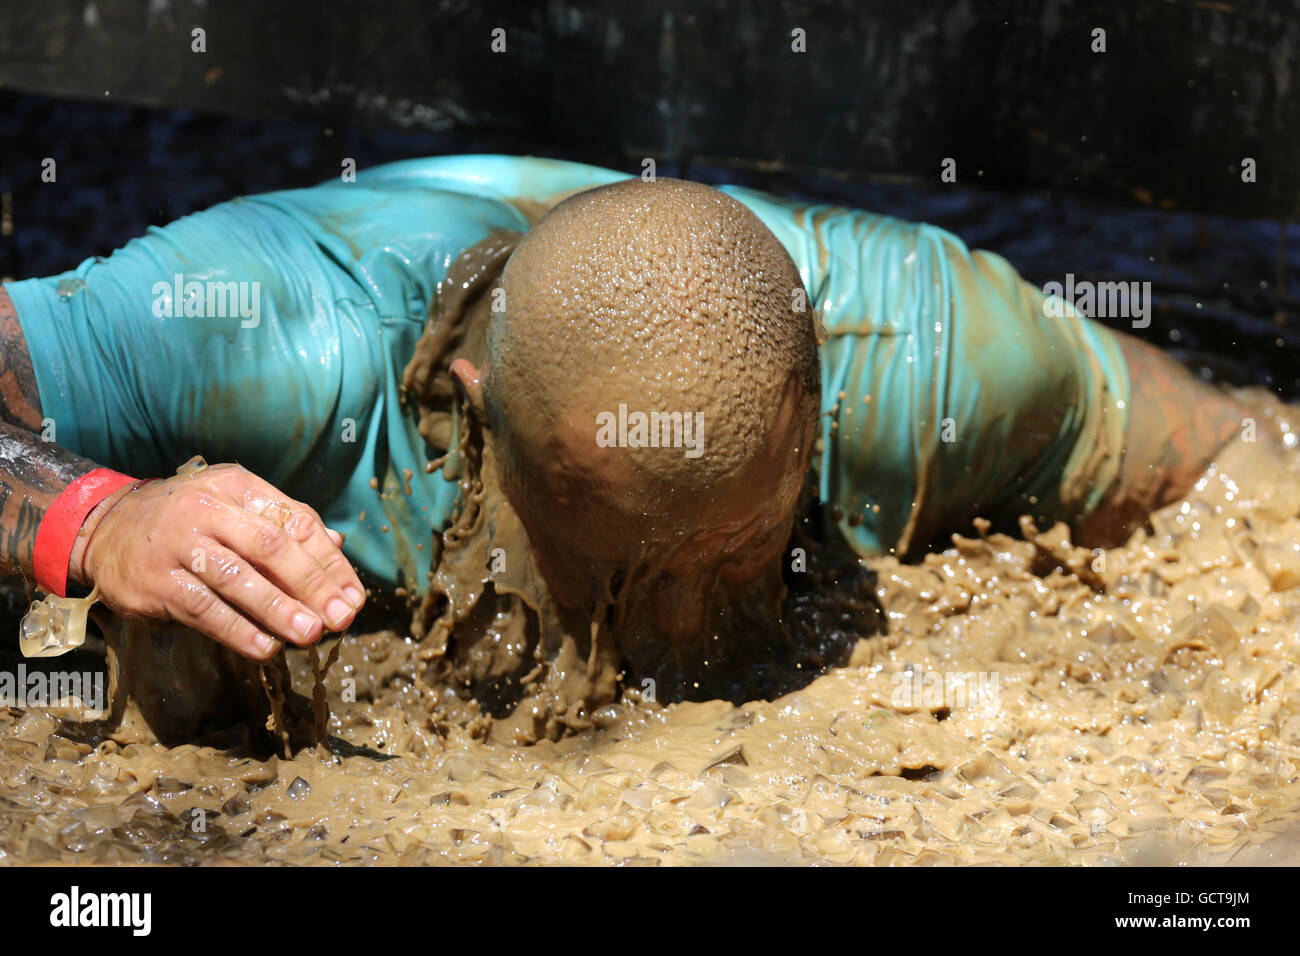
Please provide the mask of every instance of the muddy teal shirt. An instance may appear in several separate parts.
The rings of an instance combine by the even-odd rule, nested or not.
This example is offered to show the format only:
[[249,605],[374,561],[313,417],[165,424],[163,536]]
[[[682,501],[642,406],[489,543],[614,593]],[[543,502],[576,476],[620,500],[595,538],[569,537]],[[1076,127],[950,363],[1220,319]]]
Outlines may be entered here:
[[[626,178],[625,174],[578,164],[507,156],[460,156],[398,162],[318,187],[239,198],[150,231],[106,258],[93,258],[61,276],[7,283],[32,355],[42,406],[59,445],[99,463],[140,477],[169,475],[192,455],[243,464],[293,497],[309,503],[348,538],[344,549],[357,566],[385,581],[420,587],[428,570],[429,540],[451,515],[457,485],[422,469],[430,456],[397,392],[435,291],[456,255],[495,229],[528,230],[519,200],[537,201]],[[997,256],[974,252],[945,231],[856,210],[791,204],[752,189],[722,187],[761,218],[792,255],[829,335],[823,347],[824,430],[816,468],[821,491],[851,544],[863,554],[912,549],[943,527],[975,515],[1026,510],[1072,517],[1093,508],[1117,473],[1129,389],[1124,362],[1110,333],[1079,317],[1047,318],[1042,297]]]

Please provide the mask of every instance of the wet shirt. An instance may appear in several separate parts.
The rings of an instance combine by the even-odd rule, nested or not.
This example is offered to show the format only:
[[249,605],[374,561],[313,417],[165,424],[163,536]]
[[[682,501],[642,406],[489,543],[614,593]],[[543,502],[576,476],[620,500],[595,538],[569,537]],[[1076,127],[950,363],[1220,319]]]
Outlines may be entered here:
[[971,517],[983,516],[1005,525],[1023,513],[1050,520],[1082,518],[1098,506],[1119,477],[1131,383],[1117,338],[1107,329],[1025,282],[1002,256],[968,248],[957,237],[938,227],[840,207],[791,203],[750,189],[721,187],[756,213],[789,251],[829,333],[822,349],[822,442],[816,465],[820,497],[831,506],[843,535],[861,554],[916,553],[945,531],[968,530]]
[[[428,541],[449,519],[458,486],[423,469],[430,455],[399,395],[402,374],[422,331],[435,290],[457,255],[495,230],[528,230],[523,205],[626,178],[624,173],[560,161],[500,156],[460,156],[398,162],[317,187],[239,198],[150,231],[106,258],[91,258],[63,275],[6,284],[29,344],[48,433],[59,445],[103,465],[141,477],[168,475],[195,453],[214,461],[238,461],[295,498],[309,503],[348,538],[344,550],[358,567],[384,581],[419,587],[428,568]],[[721,187],[757,214],[791,253],[829,335],[823,347],[823,434],[815,466],[820,487],[849,542],[862,554],[914,549],[944,526],[978,514],[1029,512],[1070,517],[1094,508],[1117,474],[1128,390],[1126,367],[1111,334],[1078,316],[1048,317],[1040,295],[997,256],[971,251],[946,231],[855,210],[792,204],[752,189]]]

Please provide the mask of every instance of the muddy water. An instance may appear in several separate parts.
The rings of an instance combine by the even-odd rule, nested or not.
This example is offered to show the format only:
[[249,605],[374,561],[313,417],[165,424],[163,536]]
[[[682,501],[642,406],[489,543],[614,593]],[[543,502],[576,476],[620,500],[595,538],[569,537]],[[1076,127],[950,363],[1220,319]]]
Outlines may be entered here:
[[[917,564],[871,561],[887,630],[856,642],[846,663],[771,701],[653,703],[633,692],[590,712],[591,727],[526,747],[492,739],[463,723],[430,724],[428,699],[416,686],[421,647],[409,633],[348,635],[326,682],[335,753],[303,746],[293,759],[251,757],[248,741],[164,747],[130,725],[108,737],[63,712],[0,707],[0,862],[275,862],[668,864],[746,862],[873,864],[970,862],[1105,863],[1300,862],[1300,461],[1293,413],[1254,393],[1259,441],[1233,443],[1187,498],[1159,512],[1122,547],[1094,554],[1070,547],[1062,529],[971,536]],[[289,657],[294,687],[310,695],[311,661],[299,651]]]

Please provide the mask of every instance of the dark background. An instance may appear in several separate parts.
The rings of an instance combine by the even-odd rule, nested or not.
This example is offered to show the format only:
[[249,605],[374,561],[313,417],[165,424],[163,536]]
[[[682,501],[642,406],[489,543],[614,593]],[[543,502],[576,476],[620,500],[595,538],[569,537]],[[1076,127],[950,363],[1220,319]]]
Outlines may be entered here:
[[[1071,0],[797,4],[564,2],[520,3],[397,0],[383,4],[170,0],[0,1],[0,278],[54,273],[115,248],[144,229],[241,193],[307,185],[338,175],[344,156],[366,166],[411,156],[488,151],[555,156],[638,172],[644,157],[656,158],[659,174],[751,184],[790,196],[831,200],[943,225],[973,245],[1002,252],[1035,284],[1065,278],[1154,282],[1157,308],[1146,336],[1216,376],[1299,395],[1300,235],[1288,223],[1300,204],[1300,0],[1271,3],[1162,0],[1100,4]],[[39,181],[44,157],[58,160],[58,182]],[[955,159],[957,183],[940,183],[940,162]],[[1258,182],[1241,182],[1242,158],[1256,160]],[[794,28],[806,31],[807,53],[790,51]],[[1106,53],[1091,52],[1095,28],[1106,30]],[[192,51],[193,28],[205,29],[206,53]],[[491,52],[492,30],[504,29],[505,52]]]

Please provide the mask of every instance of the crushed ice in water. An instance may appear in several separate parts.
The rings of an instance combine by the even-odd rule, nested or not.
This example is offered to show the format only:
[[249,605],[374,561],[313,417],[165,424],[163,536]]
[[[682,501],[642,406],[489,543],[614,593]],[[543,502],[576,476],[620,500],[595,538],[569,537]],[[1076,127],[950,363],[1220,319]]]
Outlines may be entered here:
[[86,598],[73,598],[50,595],[43,599],[32,603],[20,626],[20,650],[24,657],[32,658],[60,656],[84,644],[89,609],[98,599],[99,590],[97,586]]

